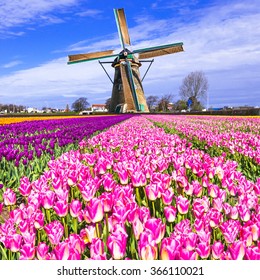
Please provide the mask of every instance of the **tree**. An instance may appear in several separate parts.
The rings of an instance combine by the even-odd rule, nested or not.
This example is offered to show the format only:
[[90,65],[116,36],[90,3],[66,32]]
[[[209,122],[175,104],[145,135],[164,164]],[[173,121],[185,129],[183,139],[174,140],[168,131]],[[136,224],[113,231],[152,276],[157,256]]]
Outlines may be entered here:
[[153,108],[154,107],[156,106],[159,98],[157,97],[159,96],[150,95],[152,96],[148,96],[146,99],[147,105],[149,109],[150,112]]
[[187,76],[184,79],[179,92],[182,99],[187,101],[190,99],[192,100],[191,109],[194,110],[198,110],[202,107],[201,103],[205,100],[207,94],[208,88],[208,81],[205,75],[202,71],[194,71],[196,72],[192,72]]
[[110,113],[111,99],[112,98],[108,98],[105,103],[105,107]]
[[174,96],[171,94],[165,94],[167,95],[163,95],[159,101],[158,104],[158,109],[159,111],[163,111],[164,112],[169,111],[169,107],[170,103],[172,103]]
[[82,97],[78,99],[72,104],[72,109],[77,112],[81,111],[86,110],[89,105],[88,100],[87,102],[87,98],[83,97]]
[[187,110],[187,102],[184,100],[178,100],[175,104],[175,108],[177,111],[186,110]]

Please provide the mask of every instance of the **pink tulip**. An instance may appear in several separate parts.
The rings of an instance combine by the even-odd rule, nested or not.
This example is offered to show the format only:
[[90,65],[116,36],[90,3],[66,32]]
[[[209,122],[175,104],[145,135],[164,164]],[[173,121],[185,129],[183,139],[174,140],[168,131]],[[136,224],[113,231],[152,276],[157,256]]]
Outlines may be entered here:
[[[10,218],[13,219],[14,223],[18,225],[19,225],[19,224],[23,219],[23,211],[21,209],[17,208],[13,210],[9,213]],[[0,212],[1,214],[1,210]]]
[[48,224],[44,227],[45,232],[46,232],[51,243],[51,244],[56,245],[59,243],[62,237],[64,232],[64,228],[62,224],[58,221],[56,220]]
[[193,181],[193,194],[197,197],[201,197],[203,189],[201,184],[197,181]]
[[69,243],[70,247],[74,248],[76,250],[81,254],[84,252],[85,248],[85,244],[81,237],[77,234],[71,233],[73,234],[70,234],[68,238],[65,240]]
[[53,207],[53,208],[59,217],[64,217],[68,214],[69,206],[67,202],[68,201],[62,200],[58,200]]
[[128,177],[128,172],[124,169],[120,170],[118,170],[117,173],[121,184],[123,185],[127,185],[128,183],[129,178]]
[[164,214],[166,218],[167,221],[171,223],[175,221],[177,212],[177,209],[173,206],[168,206],[164,207]]
[[180,260],[197,260],[198,258],[198,253],[194,251],[190,251],[184,248],[182,248],[181,247],[179,256]]
[[203,217],[205,212],[205,208],[201,202],[202,201],[196,200],[194,200],[192,207],[193,213],[196,218],[199,219]]
[[223,200],[222,202],[221,198],[217,197],[218,198],[214,198],[213,201],[213,208],[214,208],[220,212],[222,212],[223,208]]
[[141,233],[140,238],[138,242],[138,253],[141,260],[153,260],[157,259],[158,250],[157,245],[154,239],[154,237],[152,233],[148,231],[149,232],[145,232]]
[[18,189],[21,194],[21,195],[26,196],[28,196],[30,194],[32,187],[30,182],[28,178],[26,177],[22,177],[20,180],[20,187]]
[[191,251],[195,250],[198,238],[197,234],[193,233],[195,232],[191,232],[187,234],[186,238],[185,238],[183,243],[184,247],[185,248],[189,251]]
[[54,250],[55,255],[57,260],[68,260],[70,256],[70,247],[68,243],[67,242],[64,242],[57,244]]
[[102,182],[105,191],[107,192],[111,192],[115,187],[116,186],[116,182],[113,180],[113,176],[109,176],[112,174],[109,173],[107,173],[103,175],[103,184]]
[[213,208],[211,208],[208,213],[210,222],[210,226],[213,228],[219,227],[219,226],[223,221],[223,216],[217,209]]
[[18,234],[13,234],[10,238],[10,250],[13,252],[18,252],[20,249],[22,242],[22,236]]
[[188,180],[186,176],[177,176],[176,181],[179,187],[181,188],[185,188],[188,184]]
[[8,188],[4,191],[3,195],[4,203],[7,206],[15,205],[16,203],[16,195],[12,189]]
[[36,254],[38,259],[41,260],[45,260],[47,256],[48,250],[49,252],[49,247],[46,243],[42,242],[37,246]]
[[210,245],[209,245],[206,243],[199,243],[197,246],[196,251],[201,258],[203,259],[207,259],[209,257],[210,253]]
[[153,184],[149,184],[151,185],[147,185],[145,188],[145,191],[147,196],[150,201],[155,201],[159,196],[159,191],[157,185]]
[[55,193],[53,191],[49,190],[50,191],[47,191],[43,194],[42,199],[42,204],[45,209],[51,209],[53,207],[55,198]]
[[245,222],[249,221],[250,219],[250,211],[246,205],[243,204],[239,206],[238,209],[239,215],[242,221]]
[[140,235],[143,231],[144,230],[144,226],[142,222],[141,222],[139,218],[138,218],[134,220],[132,224],[133,232],[136,239],[137,240],[139,240]]
[[161,191],[161,195],[162,201],[164,205],[171,205],[174,195],[174,193],[172,189],[173,188],[171,188]]
[[140,171],[136,171],[132,174],[131,179],[131,181],[134,187],[141,187],[146,185],[147,181],[146,177],[144,173]]
[[219,241],[215,241],[213,245],[212,246],[212,255],[214,259],[220,259],[222,254],[223,254],[224,250],[224,245]]
[[104,212],[107,213],[111,211],[114,203],[114,197],[112,193],[108,192],[105,192],[101,194],[99,198],[101,199],[102,203],[104,206]]
[[37,210],[35,214],[34,223],[34,225],[36,229],[40,229],[44,227],[44,214],[39,210]]
[[159,244],[164,236],[165,232],[165,228],[166,228],[165,224],[162,223],[161,219],[154,218],[150,218],[145,222],[144,229],[150,231],[153,236],[154,241],[155,239],[156,244]]
[[230,244],[234,243],[235,240],[238,234],[241,227],[239,221],[235,220],[228,220],[224,222],[220,225],[220,228],[224,237],[226,242]]
[[217,185],[211,184],[208,186],[208,192],[209,196],[213,198],[217,198],[219,194],[219,187]]
[[245,255],[246,259],[251,260],[260,260],[260,251],[259,247],[255,246],[250,247],[246,248],[246,251]]
[[23,260],[30,260],[34,259],[35,255],[35,249],[34,245],[30,243],[27,243],[23,245],[22,246],[20,250],[21,256],[20,254],[20,259]]
[[80,231],[80,236],[81,238],[84,242],[86,244],[92,243],[93,239],[97,237],[95,226],[91,225],[88,226]]
[[98,238],[94,238],[92,241],[92,242],[90,246],[90,254],[91,258],[95,258],[95,256],[100,255],[105,255],[104,246],[104,244],[102,240]]
[[190,202],[188,199],[180,195],[176,198],[177,207],[178,211],[180,214],[184,214],[188,213]]
[[181,246],[180,242],[176,239],[170,238],[164,238],[161,243],[160,254],[160,259],[163,260],[174,260],[179,258],[179,251],[181,247]]
[[73,200],[72,200],[69,207],[70,211],[70,215],[75,218],[78,217],[79,214],[82,208],[82,204],[79,200],[75,199]]
[[101,200],[102,199],[96,198],[92,198],[89,202],[89,203],[86,207],[87,210],[89,214],[89,216],[92,222],[95,223],[102,221],[104,216],[104,206]]
[[143,246],[140,245],[139,248],[139,252],[140,250],[139,256],[141,260],[155,260],[157,257],[157,246],[155,242],[151,242],[149,245],[148,243]]
[[244,257],[245,253],[245,249],[246,249],[245,245],[243,241],[236,241],[234,242],[230,245],[228,249],[229,249],[231,256],[233,260],[242,260]]
[[126,235],[122,233],[118,233],[116,234],[112,234],[108,236],[107,243],[107,247],[111,255],[114,260],[118,260],[123,259],[124,256],[126,251],[126,241],[127,243]]

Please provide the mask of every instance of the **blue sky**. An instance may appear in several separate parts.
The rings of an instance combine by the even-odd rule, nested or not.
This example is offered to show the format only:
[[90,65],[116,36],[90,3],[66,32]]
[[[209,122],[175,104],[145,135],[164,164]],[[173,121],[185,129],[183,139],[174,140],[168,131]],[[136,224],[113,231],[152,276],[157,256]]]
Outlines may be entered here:
[[[161,57],[157,57],[143,83],[146,96],[155,95],[173,94],[177,102],[180,87],[184,78],[192,71],[203,71],[209,82],[209,106],[218,107],[226,105],[230,106],[249,105],[260,106],[260,11],[259,0],[242,1],[234,0],[227,1],[221,0],[210,1],[188,0],[178,1],[162,0],[146,1],[52,0],[0,0],[0,103],[10,103],[41,108],[45,106],[56,108],[65,108],[66,104],[71,105],[78,97],[87,97],[90,104],[103,103],[111,96],[112,85],[97,61],[67,65],[67,55],[112,49],[120,51],[120,44],[113,12],[113,8],[124,8],[133,49],[172,43],[183,42],[185,51]],[[107,65],[106,69],[113,77],[113,68]],[[142,75],[145,71],[147,66],[144,64],[140,69]]]

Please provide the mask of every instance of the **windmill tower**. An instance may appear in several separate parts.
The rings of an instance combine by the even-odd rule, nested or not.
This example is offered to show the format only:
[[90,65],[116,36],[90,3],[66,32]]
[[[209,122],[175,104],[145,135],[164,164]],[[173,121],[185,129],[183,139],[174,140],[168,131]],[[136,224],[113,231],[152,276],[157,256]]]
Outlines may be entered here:
[[[122,113],[129,112],[149,112],[145,97],[141,79],[139,69],[144,61],[141,59],[146,59],[164,55],[183,51],[183,42],[177,43],[146,48],[131,51],[126,47],[130,47],[131,45],[124,9],[114,9],[115,17],[122,49],[121,53],[116,53],[112,50],[82,54],[68,55],[69,59],[68,64],[72,64],[76,63],[109,58],[115,58],[114,61],[110,62],[112,67],[114,67],[115,71],[113,83],[113,87],[111,99],[110,112]],[[137,59],[136,53],[138,57]]]

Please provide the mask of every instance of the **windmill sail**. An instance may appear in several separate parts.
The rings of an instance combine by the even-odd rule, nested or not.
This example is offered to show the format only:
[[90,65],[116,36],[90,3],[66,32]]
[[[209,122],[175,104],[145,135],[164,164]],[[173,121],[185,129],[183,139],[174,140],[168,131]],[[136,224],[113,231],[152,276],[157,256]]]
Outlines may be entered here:
[[171,44],[153,47],[135,50],[134,49],[133,53],[139,53],[139,59],[145,59],[154,57],[159,56],[170,54],[183,51],[183,43],[174,43],[176,44]]
[[119,54],[114,54],[114,51],[112,50],[108,50],[106,51],[96,52],[83,54],[69,55],[68,57],[69,59],[68,64],[76,63],[81,62],[89,61],[92,60],[108,58],[117,56]]
[[125,45],[131,45],[130,39],[128,31],[128,28],[124,11],[124,9],[114,9],[114,12],[117,25],[119,36],[122,48],[125,49]]

